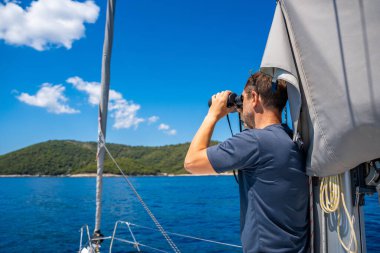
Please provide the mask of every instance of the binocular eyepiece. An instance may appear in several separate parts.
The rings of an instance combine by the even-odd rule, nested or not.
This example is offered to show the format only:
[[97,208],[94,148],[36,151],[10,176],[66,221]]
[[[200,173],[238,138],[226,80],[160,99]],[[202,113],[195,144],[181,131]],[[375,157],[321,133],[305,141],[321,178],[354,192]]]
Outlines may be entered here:
[[[232,108],[230,107],[236,106],[237,109],[241,109],[243,106],[243,99],[242,95],[238,95],[235,93],[230,93],[227,100],[227,105],[226,103],[227,108]],[[212,98],[210,98],[208,102],[208,106],[210,107],[212,103]]]

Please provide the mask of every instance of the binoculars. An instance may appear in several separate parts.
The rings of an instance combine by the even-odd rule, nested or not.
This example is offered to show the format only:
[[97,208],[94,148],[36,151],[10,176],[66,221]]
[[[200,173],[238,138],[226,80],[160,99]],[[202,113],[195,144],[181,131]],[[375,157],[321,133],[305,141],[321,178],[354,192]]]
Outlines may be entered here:
[[[237,109],[241,109],[243,106],[243,97],[242,95],[238,95],[235,93],[230,93],[228,97],[226,106],[229,108],[233,107],[234,105]],[[212,98],[210,98],[208,102],[208,106],[210,107],[212,103]]]

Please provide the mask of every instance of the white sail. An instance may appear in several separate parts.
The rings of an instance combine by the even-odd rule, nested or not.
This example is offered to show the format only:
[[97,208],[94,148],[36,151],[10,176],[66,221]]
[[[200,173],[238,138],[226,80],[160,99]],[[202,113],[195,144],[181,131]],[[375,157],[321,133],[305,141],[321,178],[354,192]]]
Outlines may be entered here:
[[311,1],[294,0],[290,1],[281,0],[277,7],[261,66],[264,72],[277,75],[289,82],[289,97],[291,108],[291,115],[297,125],[300,102],[302,97],[302,112],[298,126],[308,150],[307,159],[307,171],[309,175],[318,176],[326,176],[338,174],[350,169],[364,162],[380,157],[380,99],[376,97],[380,94],[380,86],[378,82],[380,78],[380,55],[378,47],[380,36],[378,30],[380,26],[380,1],[363,0],[355,1],[333,1],[329,0]]

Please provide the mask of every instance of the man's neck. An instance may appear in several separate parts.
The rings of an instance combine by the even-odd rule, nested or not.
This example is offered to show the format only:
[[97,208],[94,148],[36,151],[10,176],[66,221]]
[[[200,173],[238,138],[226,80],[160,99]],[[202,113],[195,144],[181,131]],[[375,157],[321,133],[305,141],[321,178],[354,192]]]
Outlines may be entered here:
[[258,114],[255,115],[255,128],[260,129],[262,129],[270,125],[276,124],[280,124],[281,122],[281,115],[278,113],[270,110],[266,110],[262,113]]

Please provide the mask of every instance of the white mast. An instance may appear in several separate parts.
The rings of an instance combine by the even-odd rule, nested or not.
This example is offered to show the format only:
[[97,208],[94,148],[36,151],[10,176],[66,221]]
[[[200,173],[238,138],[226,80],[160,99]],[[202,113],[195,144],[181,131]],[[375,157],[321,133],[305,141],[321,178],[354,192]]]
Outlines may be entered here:
[[108,104],[109,95],[110,75],[110,64],[112,47],[113,37],[113,32],[115,4],[115,0],[108,0],[106,19],[105,30],[105,34],[103,48],[102,66],[101,81],[101,94],[99,108],[99,115],[98,138],[97,161],[97,169],[96,192],[96,209],[95,224],[94,235],[100,235],[102,203],[102,182],[103,166],[105,154],[105,148],[104,148],[106,133],[107,118]]

